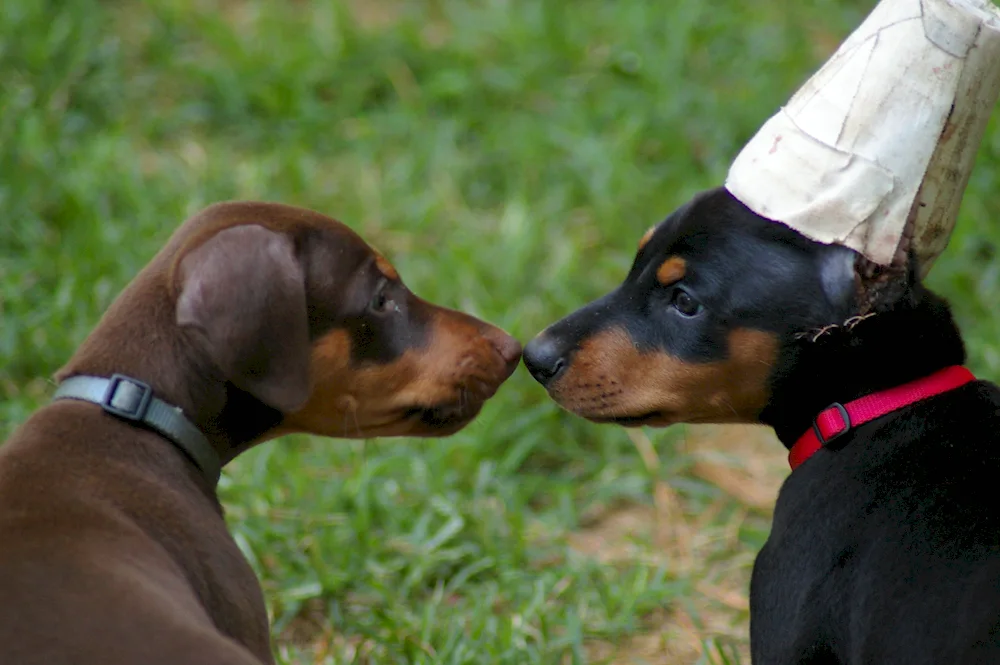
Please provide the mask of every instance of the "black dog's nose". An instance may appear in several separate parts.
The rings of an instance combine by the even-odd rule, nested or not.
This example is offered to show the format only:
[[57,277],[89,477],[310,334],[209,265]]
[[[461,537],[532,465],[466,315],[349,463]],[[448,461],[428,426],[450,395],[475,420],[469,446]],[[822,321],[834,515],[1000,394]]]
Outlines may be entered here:
[[567,362],[564,350],[559,343],[543,333],[529,342],[523,349],[523,359],[526,367],[534,378],[544,386],[551,382],[565,369]]

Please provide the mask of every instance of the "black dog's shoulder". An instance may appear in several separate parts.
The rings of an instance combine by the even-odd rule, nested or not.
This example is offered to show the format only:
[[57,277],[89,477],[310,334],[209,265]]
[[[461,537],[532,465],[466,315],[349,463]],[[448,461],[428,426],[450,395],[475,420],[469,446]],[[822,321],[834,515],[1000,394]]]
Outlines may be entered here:
[[[961,546],[953,554],[963,557],[1000,556],[1000,501],[996,500],[1000,470],[1000,388],[988,381],[976,381],[899,410],[877,420],[857,427],[850,435],[850,440],[833,449],[821,449],[786,480],[778,496],[772,535],[779,540],[789,526],[801,527],[801,514],[819,518],[817,530],[833,526],[826,518],[847,517],[839,527],[854,532],[862,522],[870,524],[875,519],[887,519],[920,541],[912,546],[941,554],[952,550],[948,542]],[[986,545],[986,549],[970,546],[975,541]],[[938,521],[937,516],[946,514],[948,518]]]
[[975,658],[976,650],[1000,649],[995,632],[1000,604],[1000,503],[995,496],[1000,471],[1000,388],[981,380],[904,409],[883,420],[860,427],[852,444],[836,451],[820,450],[790,476],[780,491],[770,537],[756,560],[751,587],[751,617],[755,648],[754,662],[920,663],[995,662]]

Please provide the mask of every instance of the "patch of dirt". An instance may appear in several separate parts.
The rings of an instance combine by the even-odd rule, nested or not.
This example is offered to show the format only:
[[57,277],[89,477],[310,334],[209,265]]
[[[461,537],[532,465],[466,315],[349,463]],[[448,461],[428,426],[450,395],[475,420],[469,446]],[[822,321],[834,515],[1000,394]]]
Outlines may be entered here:
[[306,603],[296,617],[291,620],[274,640],[279,649],[284,651],[284,660],[290,663],[289,650],[294,649],[298,658],[296,662],[309,663],[324,663],[336,658],[361,665],[377,662],[379,651],[374,643],[359,636],[345,636],[332,631],[326,626],[328,619],[320,601],[313,600]]
[[717,486],[742,504],[755,509],[770,512],[781,484],[788,475],[787,451],[774,435],[771,429],[761,426],[735,425],[706,425],[689,427],[683,450],[697,459],[691,473]]
[[322,602],[317,599],[311,599],[305,603],[297,615],[287,623],[283,630],[276,637],[276,642],[293,645],[300,648],[314,648],[319,647],[324,639],[325,627],[325,616],[323,611]]
[[700,653],[700,644],[697,637],[697,633],[688,616],[682,612],[669,613],[661,612],[647,620],[649,630],[631,637],[623,643],[615,644],[604,641],[591,641],[587,646],[589,659],[594,662],[605,663],[609,665],[672,665],[678,663],[691,663],[696,661]]
[[[680,497],[663,481],[654,486],[653,505],[620,506],[592,519],[587,527],[568,536],[569,546],[581,554],[606,563],[638,560],[669,565],[678,575],[699,580],[689,604],[649,617],[647,629],[621,642],[594,641],[589,644],[589,659],[614,665],[675,665],[696,663],[702,655],[707,639],[721,637],[741,644],[741,661],[750,662],[746,647],[749,573],[755,552],[747,551],[739,544],[738,529],[748,510],[770,512],[780,484],[788,473],[785,450],[768,428],[747,426],[690,426],[680,452],[695,458],[690,473],[722,489],[741,508],[728,520],[719,520],[725,500],[696,515],[688,514]],[[650,440],[642,430],[629,430],[629,435],[650,471],[659,469],[659,459]]]
[[[713,636],[739,637],[746,629],[738,624],[734,632],[733,615],[747,611],[746,580],[740,575],[718,586],[707,582],[698,583],[696,596],[691,600],[701,624],[700,629],[685,609],[663,610],[646,619],[646,629],[620,642],[592,641],[587,644],[589,661],[614,665],[676,665],[696,662],[702,654],[703,640]],[[710,577],[695,564],[698,551],[706,549],[707,533],[698,530],[695,524],[682,523],[666,524],[660,517],[661,509],[644,505],[631,505],[612,510],[592,526],[568,536],[569,545],[576,552],[608,564],[632,561],[668,565],[683,576]]]

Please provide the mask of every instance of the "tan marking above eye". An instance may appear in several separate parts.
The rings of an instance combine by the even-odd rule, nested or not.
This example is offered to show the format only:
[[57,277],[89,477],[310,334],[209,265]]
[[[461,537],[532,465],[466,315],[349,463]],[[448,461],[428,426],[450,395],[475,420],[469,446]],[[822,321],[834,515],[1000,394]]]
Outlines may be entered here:
[[399,280],[399,274],[393,265],[383,256],[380,253],[376,252],[375,257],[375,264],[377,268],[383,275],[392,280]]
[[682,279],[686,273],[686,263],[684,259],[678,256],[672,256],[663,262],[657,270],[656,275],[657,280],[663,285],[668,285],[673,284]]
[[638,245],[638,249],[641,250],[647,244],[653,235],[656,229],[656,225],[648,229],[641,238]]

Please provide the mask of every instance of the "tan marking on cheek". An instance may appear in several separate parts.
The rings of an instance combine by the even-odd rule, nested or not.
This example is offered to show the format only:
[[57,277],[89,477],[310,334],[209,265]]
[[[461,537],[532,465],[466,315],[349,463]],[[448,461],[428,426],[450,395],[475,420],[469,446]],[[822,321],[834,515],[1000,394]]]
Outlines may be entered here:
[[409,351],[392,362],[384,364],[352,364],[350,336],[345,330],[336,330],[314,344],[311,361],[312,392],[303,408],[285,418],[282,429],[331,436],[360,437],[382,434],[378,429],[393,417],[388,414],[396,407],[391,398],[413,381],[416,366]]
[[770,398],[769,380],[777,354],[777,340],[774,335],[762,331],[747,329],[736,329],[728,335],[728,357],[722,361],[710,363],[702,382],[693,391],[700,401],[712,407],[708,416],[712,422],[754,422]]
[[680,422],[754,422],[769,398],[768,382],[777,350],[776,338],[768,333],[744,329],[733,331],[728,338],[729,356],[726,360],[703,363],[687,362],[660,351],[640,352],[624,330],[614,329],[597,334],[583,343],[568,369],[552,388],[552,396],[566,408],[586,417],[599,418],[638,416],[654,413],[661,415],[648,424],[664,425]]
[[648,229],[643,235],[640,240],[638,246],[638,250],[642,250],[648,243],[652,237],[657,227],[653,226]]
[[335,414],[343,415],[352,405],[351,398],[346,389],[351,380],[349,367],[350,363],[351,343],[349,334],[344,330],[335,330],[314,342],[311,355],[310,368],[311,389],[310,396],[305,405],[298,411],[285,417],[284,426],[290,431],[318,431],[319,423],[337,418]]
[[399,280],[399,274],[393,265],[383,256],[380,253],[376,252],[375,259],[375,264],[377,268],[383,275],[392,280]]
[[460,422],[449,431],[434,428],[406,415],[410,408],[457,404],[465,408],[470,419],[478,412],[479,404],[491,395],[508,375],[507,367],[483,332],[486,324],[464,314],[422,303],[428,310],[427,336],[424,345],[405,351],[397,360],[383,364],[371,363],[351,364],[351,339],[346,331],[336,330],[314,343],[311,364],[312,391],[306,405],[295,413],[288,415],[276,433],[304,432],[328,436],[358,438],[374,436],[418,435],[425,436],[454,431],[464,423]]
[[663,285],[668,285],[673,284],[682,279],[686,273],[686,263],[684,259],[678,256],[672,256],[663,262],[657,270],[656,277],[659,283]]
[[314,374],[325,375],[344,370],[349,363],[352,347],[350,336],[346,330],[336,329],[322,337],[313,344],[312,359],[311,363]]

